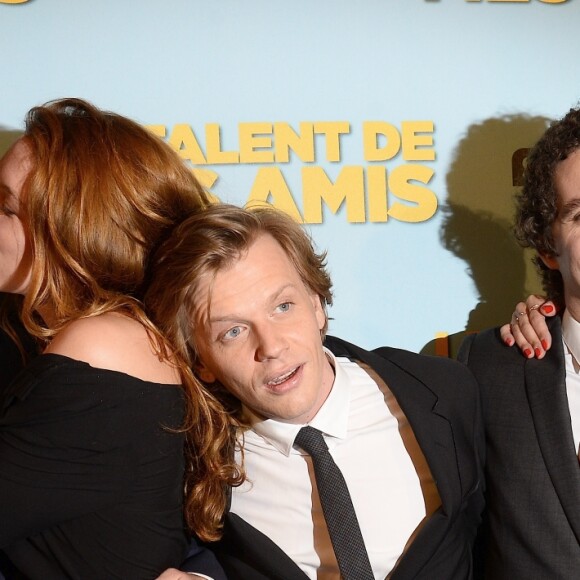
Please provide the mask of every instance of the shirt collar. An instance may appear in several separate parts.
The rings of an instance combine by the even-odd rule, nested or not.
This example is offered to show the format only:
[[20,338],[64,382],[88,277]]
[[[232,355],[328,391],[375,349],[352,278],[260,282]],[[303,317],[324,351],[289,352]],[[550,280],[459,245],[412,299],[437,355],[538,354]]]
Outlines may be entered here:
[[[335,376],[332,388],[326,400],[316,415],[309,424],[327,435],[340,439],[346,438],[351,395],[349,380],[344,370],[330,351],[325,347],[324,351],[335,371]],[[254,414],[251,410],[245,408],[245,415],[249,420],[253,431],[272,445],[280,452],[288,456],[293,449],[293,443],[298,432],[303,425],[282,422],[272,419],[263,419]]]
[[562,320],[562,337],[565,345],[574,360],[574,367],[577,373],[580,372],[580,322],[574,319],[567,309],[564,312]]

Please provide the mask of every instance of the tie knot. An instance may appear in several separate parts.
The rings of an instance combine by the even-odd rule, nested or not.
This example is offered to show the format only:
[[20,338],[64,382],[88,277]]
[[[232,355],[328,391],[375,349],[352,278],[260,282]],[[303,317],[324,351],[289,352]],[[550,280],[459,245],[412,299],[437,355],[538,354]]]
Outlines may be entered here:
[[296,444],[309,454],[314,457],[328,452],[328,447],[320,431],[310,426],[306,426],[301,428],[296,437],[295,442]]

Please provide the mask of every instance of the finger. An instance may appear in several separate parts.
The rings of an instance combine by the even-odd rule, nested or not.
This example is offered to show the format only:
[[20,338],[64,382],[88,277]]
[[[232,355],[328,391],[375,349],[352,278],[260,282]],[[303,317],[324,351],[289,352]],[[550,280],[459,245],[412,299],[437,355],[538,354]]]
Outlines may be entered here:
[[556,306],[553,301],[545,299],[546,297],[538,295],[530,295],[525,301],[528,311],[539,310],[546,316],[554,316],[557,312]]
[[537,295],[530,295],[526,300],[526,305],[528,309],[528,321],[533,328],[540,341],[542,347],[546,352],[552,346],[552,337],[545,321],[544,317],[549,316],[554,316],[557,312],[554,302],[545,299],[545,297]]
[[514,343],[526,358],[530,358],[534,356],[533,346],[528,341],[526,337],[521,330],[520,326],[519,326],[517,313],[512,314],[512,320],[509,325],[509,335],[504,331],[507,340],[510,334],[513,339]]
[[[551,344],[549,340],[550,335],[543,315],[538,312],[540,305],[536,302],[529,308],[523,303],[518,304],[512,318],[513,322],[511,327],[518,329],[522,336],[522,351],[527,358],[534,356],[540,359],[544,357],[546,349]],[[528,345],[531,347],[531,355],[529,354]],[[517,337],[517,332],[512,331]],[[516,342],[520,345],[516,338]]]
[[510,332],[514,339],[515,343],[522,353],[527,358],[533,358],[535,355],[535,346],[534,342],[534,338],[539,345],[539,340],[535,334],[535,333],[529,331],[529,323],[527,319],[527,307],[525,303],[521,302],[516,305],[516,309],[512,314],[510,325]]
[[[527,320],[529,324],[529,332],[534,332],[538,338],[541,346],[544,351],[549,350],[552,344],[552,337],[549,329],[547,325],[545,316],[540,305],[540,308],[529,309]],[[528,338],[531,334],[527,334]],[[555,308],[553,308],[553,309],[555,313]]]
[[515,339],[511,330],[511,324],[507,323],[500,327],[500,335],[503,342],[506,346],[510,347],[515,344]]
[[537,309],[542,305],[547,302],[547,298],[544,296],[534,294],[530,294],[525,300],[525,304],[528,309],[532,309],[533,308]]
[[544,316],[554,316],[556,313],[556,305],[550,300],[546,300],[546,296],[539,296],[536,294],[530,294],[526,299],[526,306],[529,311],[536,310],[540,310]]
[[555,316],[557,314],[557,310],[555,304],[551,301],[546,301],[540,306],[539,311],[546,316],[549,317]]

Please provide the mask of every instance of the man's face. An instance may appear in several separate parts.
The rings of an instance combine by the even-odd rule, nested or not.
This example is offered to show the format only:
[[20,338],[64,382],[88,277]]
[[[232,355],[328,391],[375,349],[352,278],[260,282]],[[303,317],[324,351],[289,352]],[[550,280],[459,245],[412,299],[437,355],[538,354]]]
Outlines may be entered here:
[[200,284],[196,311],[207,315],[207,324],[195,324],[195,338],[202,363],[199,375],[206,382],[218,381],[249,408],[264,418],[274,418],[285,422],[301,424],[309,422],[317,413],[331,390],[334,378],[333,370],[323,351],[320,331],[325,323],[325,315],[319,297],[308,290],[281,246],[270,235],[261,235],[233,265],[219,272],[212,281],[209,277]]
[[554,175],[554,182],[558,198],[557,203],[558,213],[552,227],[557,256],[553,257],[542,256],[542,260],[550,269],[559,269],[563,277],[566,305],[575,319],[580,320],[580,150],[576,150],[557,166]]

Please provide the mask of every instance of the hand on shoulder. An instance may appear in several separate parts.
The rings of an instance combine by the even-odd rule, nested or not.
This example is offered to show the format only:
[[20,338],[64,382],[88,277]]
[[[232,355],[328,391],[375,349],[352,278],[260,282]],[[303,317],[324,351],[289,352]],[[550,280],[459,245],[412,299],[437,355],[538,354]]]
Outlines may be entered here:
[[550,331],[546,323],[546,317],[552,317],[558,313],[554,303],[542,296],[530,295],[525,301],[517,304],[511,318],[511,322],[500,327],[500,335],[505,345],[512,347],[515,343],[526,358],[543,358],[552,345],[552,339]]

